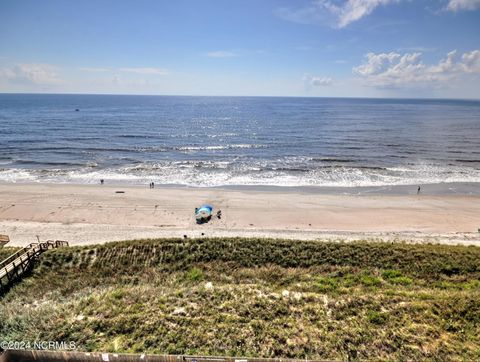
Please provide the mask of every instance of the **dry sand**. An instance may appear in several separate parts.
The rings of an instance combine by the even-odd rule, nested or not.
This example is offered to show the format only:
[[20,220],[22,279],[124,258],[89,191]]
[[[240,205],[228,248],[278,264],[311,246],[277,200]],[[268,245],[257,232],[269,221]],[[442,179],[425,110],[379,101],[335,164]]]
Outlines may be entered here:
[[[359,196],[293,192],[238,191],[217,189],[158,188],[152,190],[146,187],[36,184],[2,184],[0,188],[0,234],[9,234],[11,241],[8,245],[24,245],[36,240],[37,234],[42,240],[51,239],[68,240],[72,245],[142,238],[167,237],[176,237],[225,236],[257,236],[299,239],[332,239],[336,240],[379,239],[388,241],[432,242],[480,245],[480,196],[442,195],[438,196],[422,195],[417,196],[367,195]],[[209,224],[197,225],[194,219],[194,208],[203,203],[210,203],[223,212],[223,217],[219,220],[215,218]],[[126,193],[115,193],[120,190]]]

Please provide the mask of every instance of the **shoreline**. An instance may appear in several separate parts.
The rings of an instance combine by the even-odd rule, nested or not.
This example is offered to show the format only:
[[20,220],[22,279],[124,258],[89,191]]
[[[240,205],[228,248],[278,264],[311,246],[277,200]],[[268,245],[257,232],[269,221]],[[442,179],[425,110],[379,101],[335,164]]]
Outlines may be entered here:
[[[0,184],[0,233],[10,235],[11,242],[6,245],[19,246],[36,241],[36,234],[41,240],[52,239],[68,240],[72,245],[91,244],[143,238],[180,237],[266,237],[305,240],[381,240],[391,242],[399,241],[429,243],[480,245],[480,195],[408,195],[368,194],[356,195],[312,193],[296,191],[234,190],[223,188],[195,188],[158,187],[152,190],[141,186],[46,184]],[[194,208],[203,203],[210,203],[222,211],[222,219],[213,218],[209,224],[197,225],[194,219]]]
[[[404,184],[392,185],[366,186],[304,186],[254,185],[231,185],[209,186],[195,186],[179,184],[155,184],[157,189],[201,190],[215,190],[236,191],[255,192],[278,193],[304,193],[326,195],[394,195],[398,196],[407,195],[417,195],[417,187],[421,187],[420,195],[438,196],[447,195],[470,196],[480,196],[480,182],[450,182],[448,183]],[[25,185],[29,186],[36,185],[45,185],[91,187],[102,186],[97,183],[59,182],[24,181],[14,182],[0,181],[0,187],[12,185]],[[147,183],[121,182],[107,180],[103,187],[130,188],[134,188],[143,189],[147,187]]]

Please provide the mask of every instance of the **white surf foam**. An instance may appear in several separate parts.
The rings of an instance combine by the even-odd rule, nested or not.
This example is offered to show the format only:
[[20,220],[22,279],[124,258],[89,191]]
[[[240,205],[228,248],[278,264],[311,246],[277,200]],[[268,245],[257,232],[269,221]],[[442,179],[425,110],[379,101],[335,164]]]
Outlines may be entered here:
[[480,170],[475,168],[452,166],[447,167],[435,165],[422,164],[381,168],[351,167],[339,166],[318,168],[311,170],[300,167],[277,167],[261,162],[247,165],[241,163],[187,160],[181,161],[140,164],[116,168],[85,167],[77,169],[50,169],[46,170],[0,169],[0,181],[13,183],[26,182],[77,183],[93,184],[98,183],[100,179],[116,183],[137,184],[144,184],[153,181],[158,184],[173,184],[198,187],[233,186],[286,186],[290,187],[307,186],[349,187],[411,185],[437,183],[471,183],[480,182]]

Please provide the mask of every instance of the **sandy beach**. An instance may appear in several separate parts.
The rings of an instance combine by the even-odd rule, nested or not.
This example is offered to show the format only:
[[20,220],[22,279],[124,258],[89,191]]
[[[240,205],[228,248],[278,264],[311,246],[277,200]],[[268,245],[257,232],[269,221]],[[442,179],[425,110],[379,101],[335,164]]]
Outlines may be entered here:
[[[69,241],[71,245],[95,243],[143,238],[168,237],[254,236],[299,239],[330,239],[341,240],[378,239],[388,241],[433,242],[456,244],[480,245],[480,196],[442,195],[438,196],[424,195],[327,195],[316,193],[294,192],[239,191],[219,189],[150,188],[130,186],[35,184],[2,184],[0,188],[0,233],[10,235],[11,242],[7,245],[20,246],[35,241],[37,234],[41,240],[60,239]],[[194,208],[203,203],[210,203],[224,214],[221,219],[214,218],[209,224],[197,225],[194,219]]]

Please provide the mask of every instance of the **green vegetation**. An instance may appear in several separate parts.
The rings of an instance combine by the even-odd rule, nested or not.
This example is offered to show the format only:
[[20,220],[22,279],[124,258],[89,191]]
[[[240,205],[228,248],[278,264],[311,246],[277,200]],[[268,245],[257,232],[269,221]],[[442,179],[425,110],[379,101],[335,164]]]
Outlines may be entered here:
[[387,319],[387,315],[386,313],[382,313],[375,311],[370,311],[367,313],[367,317],[370,322],[378,325],[385,324]]
[[19,248],[5,247],[0,247],[0,262],[4,260],[14,253],[19,250]]
[[480,247],[421,245],[358,242],[354,243],[223,238],[219,239],[182,239],[148,240],[59,249],[46,252],[32,274],[10,290],[0,302],[0,341],[31,341],[38,340],[75,341],[79,349],[124,352],[134,352],[336,359],[415,360],[480,360]]
[[193,281],[191,282],[195,282],[200,281],[204,279],[204,276],[203,271],[197,268],[191,268],[186,274],[187,279]]

